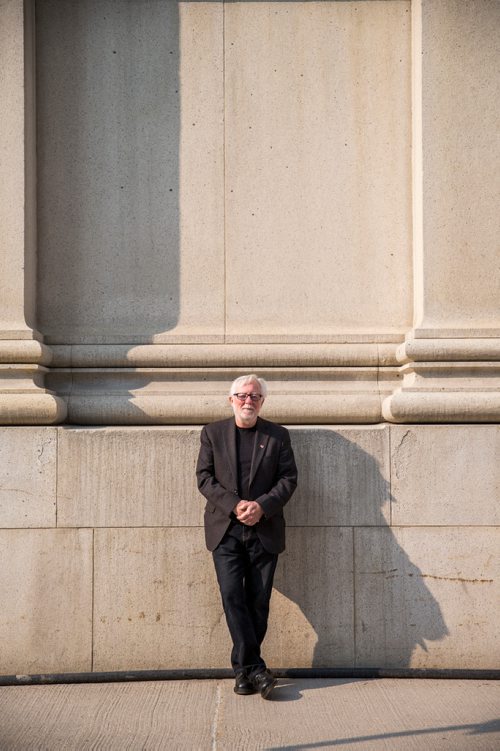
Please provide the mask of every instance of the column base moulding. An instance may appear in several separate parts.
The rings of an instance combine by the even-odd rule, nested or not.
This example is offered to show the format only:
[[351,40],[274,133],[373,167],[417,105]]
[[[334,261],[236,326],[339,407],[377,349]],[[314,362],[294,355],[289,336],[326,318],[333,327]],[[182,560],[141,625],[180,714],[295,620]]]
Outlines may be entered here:
[[52,352],[50,348],[36,339],[0,339],[0,364],[26,364],[49,365],[52,360]]
[[0,342],[27,341],[35,341],[42,342],[44,339],[43,335],[38,331],[29,327],[25,326],[11,329],[0,329]]
[[[201,424],[229,416],[230,412],[227,401],[229,385],[234,378],[255,369],[245,365],[245,368],[174,368],[66,369],[52,370],[47,381],[48,385],[65,400],[68,412],[67,422],[75,424]],[[335,368],[271,368],[259,367],[257,372],[269,381],[270,393],[263,417],[287,424],[378,423],[382,418],[382,400],[392,392],[397,382],[397,369],[369,367]]]
[[201,424],[228,416],[227,387],[237,375],[257,372],[270,382],[270,397],[265,408],[265,417],[287,424],[370,424],[385,421],[397,423],[500,422],[500,341],[494,338],[468,339],[416,339],[410,335],[404,344],[391,343],[279,344],[229,344],[55,345],[52,349],[34,340],[0,341],[0,424],[53,424],[65,421],[74,424],[146,425]]
[[402,386],[383,402],[383,416],[386,421],[398,423],[463,423],[500,422],[500,362],[431,362],[411,363],[403,365],[400,370],[403,380]]
[[415,362],[457,362],[500,361],[500,338],[415,338],[408,338],[408,339],[397,348],[396,353],[397,360],[402,363]]
[[43,380],[49,369],[39,365],[21,364],[2,364],[0,368],[0,425],[49,425],[61,423],[65,420],[67,413],[65,400],[43,386]]

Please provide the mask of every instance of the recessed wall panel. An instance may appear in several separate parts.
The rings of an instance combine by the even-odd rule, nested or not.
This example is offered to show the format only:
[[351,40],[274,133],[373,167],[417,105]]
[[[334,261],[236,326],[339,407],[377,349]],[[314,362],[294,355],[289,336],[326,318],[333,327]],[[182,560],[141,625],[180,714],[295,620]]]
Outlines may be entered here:
[[222,121],[222,4],[214,3],[195,4],[149,0],[37,0],[38,175],[39,327],[49,341],[70,342],[148,341],[217,336],[223,324]]
[[423,3],[422,22],[422,113],[424,285],[422,327],[435,328],[440,326],[455,329],[498,332],[500,287],[499,220],[500,182],[498,178],[498,133],[500,90],[498,77],[500,5],[496,0],[449,0],[439,3],[427,0]]
[[399,330],[411,324],[410,67],[410,2],[291,2],[227,3],[225,9],[226,236],[227,328],[228,335],[269,334],[286,336],[346,332]]

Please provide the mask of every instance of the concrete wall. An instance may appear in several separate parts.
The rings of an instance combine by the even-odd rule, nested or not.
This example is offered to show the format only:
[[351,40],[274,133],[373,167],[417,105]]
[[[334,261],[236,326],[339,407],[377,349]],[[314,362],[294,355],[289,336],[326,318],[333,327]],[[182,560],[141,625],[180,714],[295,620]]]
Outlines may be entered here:
[[[500,668],[498,624],[499,509],[498,498],[500,430],[495,426],[379,426],[320,426],[291,430],[300,473],[300,486],[287,509],[287,551],[280,557],[265,655],[273,667],[311,666]],[[228,666],[228,639],[210,554],[205,549],[202,522],[203,499],[195,487],[194,469],[199,443],[199,428],[19,428],[4,428],[0,433],[0,541],[1,555],[0,674]]]

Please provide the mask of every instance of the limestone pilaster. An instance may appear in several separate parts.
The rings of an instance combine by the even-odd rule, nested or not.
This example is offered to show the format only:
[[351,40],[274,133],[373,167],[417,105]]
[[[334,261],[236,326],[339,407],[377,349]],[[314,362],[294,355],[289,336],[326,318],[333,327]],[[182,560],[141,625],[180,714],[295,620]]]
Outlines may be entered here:
[[500,17],[500,6],[495,2],[449,0],[442,4],[430,0],[414,0],[412,4],[413,192],[414,300],[414,325],[398,352],[403,380],[401,388],[384,402],[384,418],[397,422],[496,421],[500,415],[499,371],[500,347],[500,294],[498,240],[498,176],[493,155],[494,140],[498,119],[498,79],[492,76],[500,50],[496,31]]
[[65,415],[65,403],[44,389],[43,376],[51,356],[35,326],[36,284],[36,186],[34,4],[31,0],[3,0],[0,4],[0,99],[2,103],[2,116],[0,120],[0,158],[1,164],[0,199],[0,424],[45,424],[60,421]]

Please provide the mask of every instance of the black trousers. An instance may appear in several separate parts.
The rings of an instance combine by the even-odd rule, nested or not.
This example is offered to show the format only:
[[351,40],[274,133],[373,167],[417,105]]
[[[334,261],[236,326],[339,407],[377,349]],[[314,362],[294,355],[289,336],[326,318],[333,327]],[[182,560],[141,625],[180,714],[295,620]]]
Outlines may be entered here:
[[267,628],[269,605],[278,555],[267,552],[260,541],[254,527],[250,527],[233,521],[222,541],[212,553],[227,623],[233,643],[231,659],[234,672],[244,671],[250,677],[267,667],[261,656],[260,650]]

